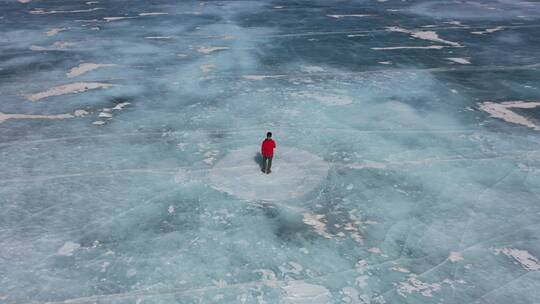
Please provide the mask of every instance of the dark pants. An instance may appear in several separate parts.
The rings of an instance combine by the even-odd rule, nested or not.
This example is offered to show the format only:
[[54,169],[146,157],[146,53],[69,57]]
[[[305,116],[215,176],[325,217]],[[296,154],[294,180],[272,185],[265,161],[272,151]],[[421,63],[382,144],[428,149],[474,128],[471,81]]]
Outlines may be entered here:
[[270,173],[271,169],[272,161],[272,156],[263,156],[263,164],[262,168],[263,172],[268,173]]

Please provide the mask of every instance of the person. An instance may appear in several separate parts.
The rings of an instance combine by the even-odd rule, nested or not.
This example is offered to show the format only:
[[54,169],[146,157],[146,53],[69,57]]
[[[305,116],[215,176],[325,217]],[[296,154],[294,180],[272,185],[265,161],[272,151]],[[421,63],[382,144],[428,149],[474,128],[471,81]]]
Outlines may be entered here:
[[263,140],[261,147],[261,152],[263,161],[262,170],[263,173],[269,174],[273,171],[271,171],[272,161],[274,149],[276,147],[276,143],[275,142],[272,138],[272,134],[271,132],[267,132],[267,136],[265,140]]

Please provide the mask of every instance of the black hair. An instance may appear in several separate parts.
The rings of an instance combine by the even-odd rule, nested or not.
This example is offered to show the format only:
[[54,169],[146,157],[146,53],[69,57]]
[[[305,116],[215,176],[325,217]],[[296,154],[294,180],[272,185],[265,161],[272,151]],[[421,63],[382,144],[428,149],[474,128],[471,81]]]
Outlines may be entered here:
[[267,137],[272,137],[272,132],[267,132]]

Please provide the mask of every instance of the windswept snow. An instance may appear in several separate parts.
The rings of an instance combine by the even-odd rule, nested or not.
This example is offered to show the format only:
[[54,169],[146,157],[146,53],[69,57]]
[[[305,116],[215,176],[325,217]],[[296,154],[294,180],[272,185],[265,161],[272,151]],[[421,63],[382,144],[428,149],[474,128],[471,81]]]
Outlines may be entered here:
[[32,94],[25,95],[26,99],[33,102],[38,101],[42,99],[50,97],[76,93],[81,93],[89,90],[93,90],[101,88],[109,88],[114,85],[108,83],[90,82],[78,82],[65,85],[54,87],[45,91]]
[[528,118],[517,113],[511,110],[514,109],[532,109],[540,106],[540,102],[511,101],[507,101],[499,103],[491,102],[485,102],[480,105],[480,109],[490,114],[490,116],[496,118],[501,119],[508,122],[521,125],[526,126],[535,130],[540,130],[540,126],[535,123]]
[[73,68],[66,74],[68,78],[71,78],[79,76],[86,73],[100,68],[111,67],[115,66],[115,64],[105,64],[87,63],[83,63],[78,66]]
[[449,45],[453,47],[460,47],[462,46],[458,43],[450,41],[440,38],[437,32],[433,31],[426,31],[410,30],[399,27],[396,27],[392,26],[394,27],[389,27],[388,26],[387,31],[393,32],[397,32],[406,33],[410,35],[415,38],[441,43]]
[[503,254],[508,257],[512,258],[517,262],[525,269],[531,271],[540,271],[540,263],[538,259],[527,251],[514,248],[509,248],[506,247],[494,249],[495,254]]
[[209,54],[215,52],[229,49],[229,47],[219,46],[216,46],[212,47],[202,47],[198,48],[198,52],[204,54]]

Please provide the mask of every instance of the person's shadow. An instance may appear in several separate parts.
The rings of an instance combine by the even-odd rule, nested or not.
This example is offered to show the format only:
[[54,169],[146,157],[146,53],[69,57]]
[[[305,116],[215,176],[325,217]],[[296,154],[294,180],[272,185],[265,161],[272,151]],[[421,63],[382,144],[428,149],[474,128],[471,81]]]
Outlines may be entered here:
[[258,152],[254,155],[253,159],[258,165],[261,170],[265,169],[263,167],[263,158],[261,153],[259,152]]

